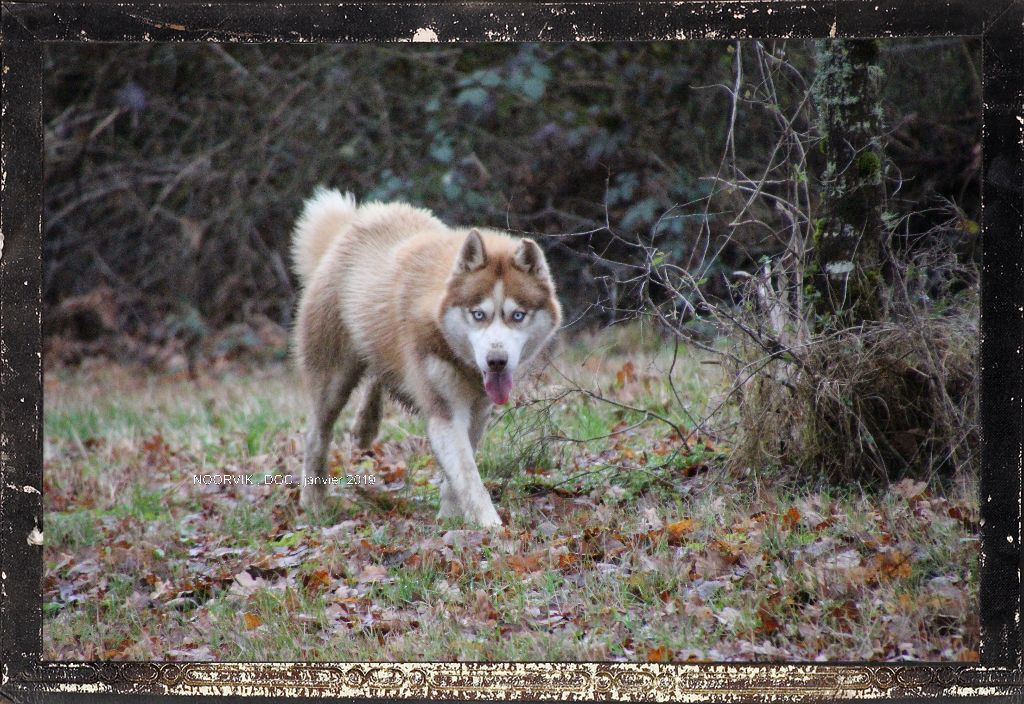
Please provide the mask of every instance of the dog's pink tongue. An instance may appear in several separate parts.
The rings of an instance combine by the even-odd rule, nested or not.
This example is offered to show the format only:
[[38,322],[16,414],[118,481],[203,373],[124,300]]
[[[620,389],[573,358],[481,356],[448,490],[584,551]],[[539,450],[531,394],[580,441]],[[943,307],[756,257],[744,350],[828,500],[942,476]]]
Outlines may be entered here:
[[512,387],[513,381],[511,373],[507,372],[486,372],[484,376],[484,384],[485,390],[489,397],[495,404],[502,405],[508,402]]

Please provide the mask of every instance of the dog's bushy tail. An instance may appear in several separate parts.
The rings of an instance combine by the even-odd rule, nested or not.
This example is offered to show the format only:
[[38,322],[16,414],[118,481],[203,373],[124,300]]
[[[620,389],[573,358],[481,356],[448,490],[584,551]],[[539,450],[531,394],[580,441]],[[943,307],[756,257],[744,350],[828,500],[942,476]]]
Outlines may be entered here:
[[335,189],[319,187],[307,201],[293,231],[291,250],[294,269],[303,285],[309,281],[328,247],[335,237],[341,234],[354,217],[358,207],[354,196],[350,193],[342,193]]

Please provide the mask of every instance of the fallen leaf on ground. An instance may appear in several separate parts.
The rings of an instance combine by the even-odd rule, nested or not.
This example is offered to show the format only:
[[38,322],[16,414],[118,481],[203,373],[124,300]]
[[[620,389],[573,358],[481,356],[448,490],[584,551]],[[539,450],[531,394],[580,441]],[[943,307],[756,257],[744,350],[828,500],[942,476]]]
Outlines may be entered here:
[[696,526],[696,522],[691,518],[684,518],[684,519],[671,523],[665,526],[665,531],[669,539],[669,544],[674,544],[680,542],[684,536],[692,532]]
[[785,513],[782,518],[782,524],[783,528],[790,530],[794,529],[799,523],[801,516],[800,512],[794,507],[790,507]]
[[359,583],[370,583],[387,580],[388,576],[387,569],[382,565],[368,564],[363,569],[358,578]]
[[779,629],[780,625],[779,621],[772,615],[771,611],[765,604],[758,608],[758,616],[761,622],[759,627],[754,631],[759,634],[771,634],[775,632]]
[[330,574],[328,570],[324,569],[319,569],[303,578],[303,585],[308,591],[317,592],[324,590],[330,583]]
[[892,550],[873,556],[871,566],[876,572],[880,576],[885,579],[905,578],[911,576],[911,566],[907,555],[898,550]]
[[715,614],[715,618],[728,627],[733,627],[741,616],[741,612],[733,607],[725,607]]
[[891,487],[894,492],[902,496],[911,502],[921,497],[926,493],[927,483],[923,481],[916,481],[910,478],[905,478]]
[[466,571],[461,560],[457,559],[453,559],[448,562],[447,569],[447,575],[449,579],[456,580]]
[[228,592],[244,596],[249,596],[261,587],[267,586],[267,582],[262,578],[254,578],[248,571],[244,570],[234,576],[234,580]]
[[672,659],[673,651],[665,646],[657,646],[659,647],[649,649],[647,653],[647,662],[670,662]]
[[507,559],[508,566],[520,574],[538,571],[542,568],[540,554],[535,553],[524,555],[510,555]]

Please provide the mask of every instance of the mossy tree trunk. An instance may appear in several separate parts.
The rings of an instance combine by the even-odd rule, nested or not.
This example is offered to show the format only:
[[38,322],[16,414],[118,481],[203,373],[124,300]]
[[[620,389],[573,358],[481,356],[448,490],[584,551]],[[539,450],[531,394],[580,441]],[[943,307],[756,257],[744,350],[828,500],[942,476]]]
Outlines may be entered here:
[[886,299],[883,264],[888,242],[882,216],[885,198],[883,178],[885,158],[881,137],[882,113],[880,98],[881,69],[878,64],[879,44],[875,39],[855,40],[821,40],[817,48],[817,70],[813,91],[826,163],[822,179],[823,192],[821,216],[815,222],[813,248],[813,277],[819,319],[841,324],[855,325],[866,320],[879,320],[885,315]]

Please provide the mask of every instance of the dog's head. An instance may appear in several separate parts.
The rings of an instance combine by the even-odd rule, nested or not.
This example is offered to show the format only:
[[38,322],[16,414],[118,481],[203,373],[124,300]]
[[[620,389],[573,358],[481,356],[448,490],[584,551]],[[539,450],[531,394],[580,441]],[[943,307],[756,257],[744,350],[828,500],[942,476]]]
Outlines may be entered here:
[[440,313],[441,327],[450,346],[463,361],[479,370],[486,393],[494,403],[503,404],[508,401],[512,389],[514,373],[544,347],[560,324],[561,311],[543,251],[533,240],[480,232],[474,228],[468,233],[457,256],[447,283],[447,289]]

